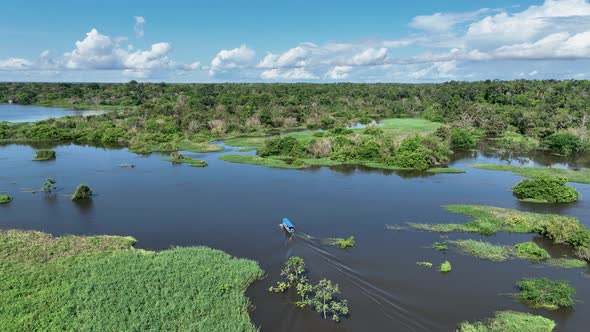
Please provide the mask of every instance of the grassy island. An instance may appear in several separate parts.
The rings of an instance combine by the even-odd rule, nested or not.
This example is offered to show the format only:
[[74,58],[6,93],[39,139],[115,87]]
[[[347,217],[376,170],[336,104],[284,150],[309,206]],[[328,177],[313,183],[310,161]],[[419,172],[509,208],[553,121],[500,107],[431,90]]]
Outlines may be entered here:
[[0,289],[0,330],[6,331],[23,330],[84,330],[107,331],[140,330],[257,331],[248,316],[249,302],[244,295],[245,288],[262,276],[262,271],[256,262],[234,258],[220,251],[204,247],[178,248],[157,252],[133,249],[135,239],[129,237],[111,236],[70,236],[56,237],[40,232],[12,230],[0,231],[0,275],[4,276]]
[[43,161],[52,160],[56,158],[56,152],[52,150],[37,150],[36,153],[35,158],[32,160],[37,161]]
[[[590,261],[590,230],[586,229],[576,218],[551,214],[545,214],[525,212],[509,209],[495,207],[471,205],[450,205],[445,207],[448,211],[471,217],[475,220],[465,223],[437,224],[407,223],[409,227],[420,230],[439,232],[475,232],[484,235],[491,235],[501,231],[517,233],[537,233],[550,239],[557,244],[566,244],[571,246],[579,258]],[[530,244],[525,247],[520,250],[531,249]],[[540,254],[537,250],[534,255]]]
[[9,195],[0,195],[0,204],[6,204],[12,201],[13,199],[13,197]]
[[556,325],[554,321],[541,316],[512,311],[500,311],[495,313],[495,317],[481,322],[472,323],[466,322],[461,323],[456,332],[549,332],[553,331]]
[[546,278],[534,278],[530,279],[525,279],[516,283],[520,290],[518,297],[522,302],[533,308],[542,308],[550,310],[555,310],[559,308],[573,306],[574,302],[573,297],[575,294],[575,289],[569,285],[567,281],[563,280],[550,280]]
[[163,160],[168,161],[174,163],[183,163],[193,167],[205,167],[209,165],[205,162],[205,161],[189,157],[176,152],[175,152],[173,153],[172,153],[170,158],[166,158]]
[[515,186],[513,188],[513,192],[516,197],[523,201],[539,203],[565,203],[577,201],[579,197],[579,193],[572,187],[566,186],[567,178],[559,176],[540,174],[541,175],[536,175],[531,179],[525,179],[521,181]]

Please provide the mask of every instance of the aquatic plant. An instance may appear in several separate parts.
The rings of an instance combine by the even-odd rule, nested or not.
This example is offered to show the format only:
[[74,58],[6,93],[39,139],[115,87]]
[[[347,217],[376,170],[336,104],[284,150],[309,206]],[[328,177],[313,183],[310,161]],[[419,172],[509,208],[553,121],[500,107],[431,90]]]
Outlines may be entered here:
[[427,224],[407,223],[410,227],[421,230],[441,232],[461,231],[466,232],[476,232],[486,235],[494,234],[499,231],[522,233],[537,233],[547,237],[557,244],[566,243],[574,247],[576,255],[580,258],[590,261],[590,230],[586,229],[576,218],[550,214],[533,213],[494,207],[470,205],[451,205],[445,207],[448,211],[469,216],[475,219],[464,224]]
[[437,242],[433,243],[432,248],[438,251],[444,251],[448,249],[447,245],[447,241],[442,241],[444,242]]
[[439,272],[445,273],[450,272],[452,267],[451,268],[451,263],[449,261],[445,261],[440,265],[439,270]]
[[11,202],[13,199],[13,197],[9,195],[0,195],[0,204],[5,204]]
[[55,186],[56,182],[57,181],[51,178],[46,178],[45,182],[43,184],[40,189],[40,191],[45,192],[51,192],[57,188]]
[[311,303],[311,300],[310,295],[313,291],[314,287],[310,284],[308,279],[307,276],[301,276],[298,281],[296,287],[297,294],[299,295],[300,299],[296,303],[297,307],[302,308],[303,308]]
[[322,313],[325,320],[328,316],[332,316],[332,320],[339,322],[341,316],[347,315],[349,311],[346,300],[337,300],[335,297],[340,293],[338,284],[333,284],[330,280],[322,279],[313,288],[314,295],[311,297],[310,302],[317,312]]
[[385,229],[390,230],[397,231],[406,230],[407,228],[407,227],[399,225],[387,225],[386,224]]
[[550,257],[547,251],[541,248],[536,244],[532,242],[526,242],[522,243],[519,243],[514,246],[514,252],[517,257],[533,261],[546,260]]
[[303,259],[297,256],[293,256],[288,259],[280,273],[284,280],[277,282],[276,286],[268,288],[270,292],[284,292],[291,288],[301,281],[301,279],[306,271],[305,268],[305,263]]
[[552,332],[556,325],[555,322],[542,316],[512,311],[500,311],[495,313],[495,317],[481,322],[472,323],[466,322],[462,322],[456,332]]
[[510,258],[510,250],[508,247],[500,245],[495,245],[487,242],[474,240],[458,240],[456,241],[451,241],[451,243],[459,248],[466,253],[480,258],[500,262],[505,261]]
[[351,236],[347,238],[332,238],[328,240],[328,244],[336,246],[342,249],[345,249],[349,247],[353,247],[355,245],[355,241],[354,236]]
[[333,284],[330,280],[324,279],[320,280],[317,285],[310,284],[306,273],[305,264],[302,258],[295,256],[291,256],[287,261],[281,272],[282,280],[277,282],[275,286],[269,287],[268,291],[273,292],[282,293],[294,287],[295,287],[299,299],[296,303],[296,307],[303,308],[310,305],[317,311],[322,313],[325,320],[329,314],[335,322],[339,322],[341,316],[348,314],[347,300],[338,301],[335,297],[340,292],[337,284]]
[[84,184],[79,184],[76,189],[74,193],[71,197],[72,200],[77,200],[90,199],[93,194],[93,193],[89,186]]
[[560,268],[584,268],[588,266],[588,263],[585,261],[580,259],[570,258],[550,258],[545,261],[545,262],[548,266]]
[[38,150],[37,149],[35,158],[32,160],[37,161],[44,161],[54,159],[56,158],[56,152],[52,150]]
[[139,331],[209,331],[214,332],[237,331],[258,331],[247,313],[251,305],[243,293],[250,284],[264,275],[257,262],[232,257],[220,251],[204,247],[178,248],[157,252],[133,249],[135,239],[129,237],[113,236],[74,236],[54,237],[47,233],[11,230],[0,232],[0,273],[2,280],[0,291],[0,331],[89,331],[93,330],[124,331],[129,330],[131,326]]
[[552,280],[545,278],[532,278],[530,279],[524,279],[516,283],[520,290],[518,297],[522,302],[533,308],[544,308],[550,310],[554,310],[561,307],[569,307],[574,304],[573,297],[575,294],[575,289],[569,285],[567,281],[563,280]]
[[433,266],[434,265],[430,262],[427,262],[424,261],[420,262],[416,262],[416,263],[418,266],[429,267],[429,268]]
[[567,178],[563,177],[544,174],[539,174],[530,179],[523,180],[513,187],[513,192],[516,197],[522,200],[535,202],[558,203],[575,202],[579,197],[579,193],[574,188],[566,186]]

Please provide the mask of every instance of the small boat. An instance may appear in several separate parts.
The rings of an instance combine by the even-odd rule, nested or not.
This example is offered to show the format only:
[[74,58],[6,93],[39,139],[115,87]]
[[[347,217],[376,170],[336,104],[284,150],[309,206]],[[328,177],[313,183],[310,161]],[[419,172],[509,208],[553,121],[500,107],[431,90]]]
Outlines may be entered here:
[[282,226],[285,230],[286,231],[290,234],[294,234],[295,232],[295,228],[294,226],[288,218],[283,218],[282,222]]

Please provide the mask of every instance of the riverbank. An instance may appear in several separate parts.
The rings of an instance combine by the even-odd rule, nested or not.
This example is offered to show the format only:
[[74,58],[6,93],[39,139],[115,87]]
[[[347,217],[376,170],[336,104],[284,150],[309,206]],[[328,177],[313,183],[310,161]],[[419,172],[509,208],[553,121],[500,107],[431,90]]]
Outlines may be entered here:
[[0,330],[120,330],[189,330],[212,331],[258,331],[249,318],[248,310],[251,304],[244,294],[246,288],[263,274],[258,264],[249,260],[233,258],[221,251],[203,247],[177,248],[158,252],[134,249],[135,238],[112,236],[71,236],[55,237],[42,232],[11,230],[2,230],[0,234],[0,274],[4,277],[0,290]]

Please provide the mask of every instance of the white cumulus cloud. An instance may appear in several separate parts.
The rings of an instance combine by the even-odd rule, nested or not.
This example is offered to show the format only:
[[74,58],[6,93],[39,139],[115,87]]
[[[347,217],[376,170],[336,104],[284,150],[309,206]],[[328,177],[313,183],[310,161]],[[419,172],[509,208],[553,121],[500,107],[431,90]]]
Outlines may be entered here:
[[209,75],[214,76],[220,73],[223,73],[229,70],[240,69],[252,64],[254,60],[255,56],[255,51],[249,48],[245,45],[241,45],[240,47],[228,50],[222,50],[219,52],[217,54],[211,62],[209,71]]
[[144,36],[144,26],[146,22],[145,18],[141,16],[134,16],[135,21],[134,30],[137,38],[140,38]]

